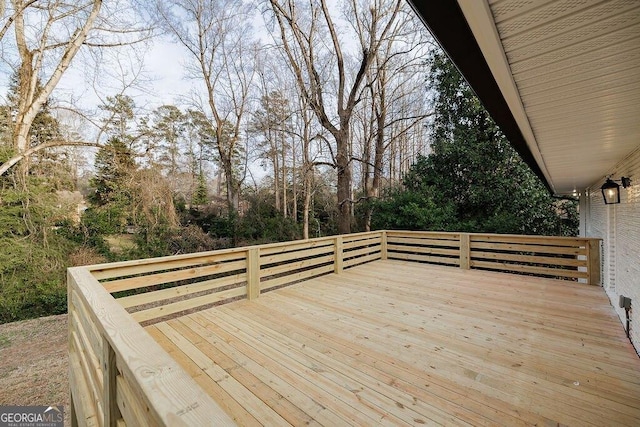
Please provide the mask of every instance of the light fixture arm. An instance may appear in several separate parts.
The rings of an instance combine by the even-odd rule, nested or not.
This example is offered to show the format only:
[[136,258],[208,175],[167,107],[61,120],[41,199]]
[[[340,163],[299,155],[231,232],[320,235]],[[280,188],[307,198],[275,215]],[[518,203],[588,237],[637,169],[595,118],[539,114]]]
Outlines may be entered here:
[[620,180],[621,183],[624,189],[628,188],[631,184],[631,179],[628,177],[626,177],[622,176]]

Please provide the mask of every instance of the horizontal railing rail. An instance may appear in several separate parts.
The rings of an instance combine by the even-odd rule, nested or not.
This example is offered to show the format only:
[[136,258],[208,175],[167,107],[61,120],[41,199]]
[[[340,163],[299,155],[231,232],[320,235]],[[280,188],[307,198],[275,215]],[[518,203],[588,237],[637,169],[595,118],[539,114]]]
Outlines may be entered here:
[[600,239],[576,237],[559,237],[466,233],[450,233],[386,231],[388,258],[435,264],[459,266],[464,269],[479,269],[554,278],[566,280],[578,280],[594,285],[600,285]]
[[240,298],[255,299],[262,293],[322,275],[341,272],[351,267],[381,259],[391,259],[458,267],[464,269],[480,269],[580,281],[595,285],[600,283],[600,243],[598,239],[439,232],[375,231],[369,232],[238,248],[202,253],[71,268],[68,273],[70,379],[72,396],[72,419],[81,425],[111,426],[116,425],[225,425],[233,423],[216,404],[143,329],[145,325]]
[[105,290],[114,295],[122,306],[129,311],[135,320],[145,325],[194,310],[201,310],[217,304],[240,298],[252,299],[264,292],[324,274],[341,271],[359,264],[382,258],[381,243],[383,232],[379,231],[339,236],[333,236],[297,241],[236,248],[211,252],[97,265],[86,267],[103,286]]
[[197,384],[113,298],[86,268],[79,267],[68,270],[69,350],[72,424],[87,426],[156,426],[235,425],[222,409]]

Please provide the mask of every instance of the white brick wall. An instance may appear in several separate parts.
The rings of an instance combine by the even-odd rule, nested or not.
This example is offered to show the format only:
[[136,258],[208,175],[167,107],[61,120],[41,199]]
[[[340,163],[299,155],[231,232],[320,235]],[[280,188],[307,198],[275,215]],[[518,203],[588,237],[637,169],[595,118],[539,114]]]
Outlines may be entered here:
[[585,222],[581,228],[588,237],[598,237],[603,239],[603,266],[602,277],[603,285],[622,322],[625,322],[625,312],[618,305],[619,295],[624,295],[632,299],[631,332],[631,339],[636,349],[640,354],[640,148],[609,172],[616,181],[622,176],[631,177],[631,187],[625,189],[621,188],[621,204],[605,206],[599,187],[603,184],[604,179],[586,191],[585,199],[581,205],[587,212],[580,216]]

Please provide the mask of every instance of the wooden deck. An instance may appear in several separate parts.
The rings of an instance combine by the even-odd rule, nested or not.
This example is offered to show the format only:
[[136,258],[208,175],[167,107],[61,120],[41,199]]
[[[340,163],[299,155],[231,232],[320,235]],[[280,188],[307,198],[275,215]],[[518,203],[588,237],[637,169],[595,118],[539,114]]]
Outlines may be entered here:
[[421,425],[425,424],[470,425],[640,425],[640,362],[602,288],[572,282],[397,261],[381,260],[269,292],[252,301],[242,300],[156,324],[145,328],[156,340],[239,425]]

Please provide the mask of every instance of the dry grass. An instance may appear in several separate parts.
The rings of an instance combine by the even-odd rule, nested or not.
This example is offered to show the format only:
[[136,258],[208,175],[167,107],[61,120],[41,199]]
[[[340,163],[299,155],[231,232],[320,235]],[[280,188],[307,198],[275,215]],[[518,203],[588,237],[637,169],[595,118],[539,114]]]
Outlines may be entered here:
[[70,425],[69,413],[70,409],[69,400],[67,335],[67,314],[52,316],[0,325],[0,405],[63,405],[65,410],[65,425]]
[[104,238],[113,253],[120,254],[128,250],[135,248],[135,243],[132,235],[122,234],[117,235],[104,237]]
[[69,257],[69,261],[71,266],[79,266],[97,264],[107,262],[106,258],[98,253],[95,249],[82,246],[71,253]]

